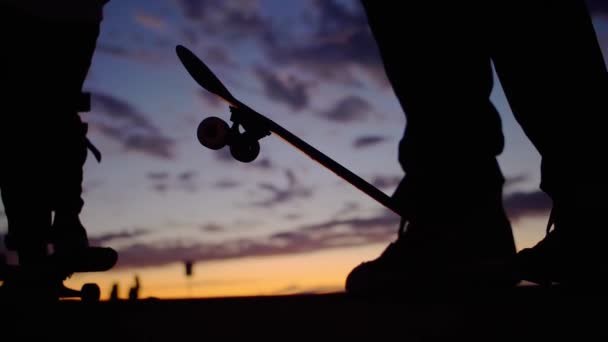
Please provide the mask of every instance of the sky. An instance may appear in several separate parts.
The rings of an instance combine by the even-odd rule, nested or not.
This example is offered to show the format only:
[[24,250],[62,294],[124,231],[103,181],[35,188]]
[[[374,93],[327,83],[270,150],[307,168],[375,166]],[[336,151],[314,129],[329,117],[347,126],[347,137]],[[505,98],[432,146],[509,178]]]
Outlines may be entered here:
[[[237,98],[275,121],[390,195],[403,175],[397,160],[397,146],[406,125],[405,117],[387,81],[378,52],[358,1],[268,0],[139,0],[115,1],[106,4],[100,37],[85,88],[93,94],[92,112],[80,114],[89,125],[89,138],[102,151],[103,159],[99,164],[90,155],[85,165],[82,221],[87,227],[92,244],[113,247],[119,252],[119,263],[109,272],[73,275],[66,283],[75,287],[87,282],[98,282],[106,298],[113,284],[119,284],[119,295],[125,298],[137,275],[141,282],[141,297],[175,298],[329,292],[342,290],[347,273],[362,261],[374,258],[396,237],[398,218],[371,199],[274,136],[263,138],[260,156],[251,165],[234,161],[227,150],[213,151],[200,146],[195,135],[198,123],[210,115],[230,119],[226,106],[200,88],[180,65],[174,49],[177,44],[185,45],[201,57]],[[538,190],[540,158],[513,118],[498,81],[491,98],[502,117],[506,144],[499,161],[506,178],[504,203],[511,220],[518,250],[532,245],[542,238],[551,202]],[[601,0],[589,1],[594,23],[604,54],[608,51],[608,5]],[[183,261],[194,261],[193,274],[186,277]],[[6,232],[6,220],[0,211],[0,233]]]

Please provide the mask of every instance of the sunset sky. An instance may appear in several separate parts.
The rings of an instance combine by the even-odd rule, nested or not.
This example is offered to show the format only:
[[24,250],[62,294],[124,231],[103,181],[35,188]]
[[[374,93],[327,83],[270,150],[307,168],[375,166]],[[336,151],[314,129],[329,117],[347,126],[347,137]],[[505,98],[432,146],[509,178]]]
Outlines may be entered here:
[[[135,276],[140,276],[142,297],[202,297],[336,291],[342,289],[347,272],[362,261],[375,258],[396,235],[398,218],[380,205],[274,136],[261,140],[262,152],[253,164],[243,164],[231,159],[228,150],[212,151],[200,146],[195,136],[199,121],[210,115],[230,119],[227,108],[199,87],[188,75],[175,55],[175,44],[186,45],[207,63],[237,98],[266,115],[390,195],[403,175],[397,160],[397,145],[407,122],[386,79],[379,56],[358,1],[316,0],[140,0],[112,1],[106,6],[97,51],[85,86],[93,95],[93,111],[81,115],[90,125],[89,137],[104,155],[100,165],[90,155],[85,167],[85,206],[82,217],[93,244],[114,247],[120,256],[117,268],[105,273],[77,274],[67,284],[76,286],[89,281],[99,282],[106,297],[113,283],[119,283],[120,295],[125,298]],[[512,220],[518,249],[532,245],[544,235],[549,201],[538,191],[540,158],[516,124],[498,83],[492,98],[503,119],[506,147],[499,159],[506,178],[505,204]],[[603,51],[608,52],[608,3],[598,0],[589,2]],[[192,277],[185,276],[183,260],[195,261]],[[6,232],[6,221],[1,211],[0,233]]]

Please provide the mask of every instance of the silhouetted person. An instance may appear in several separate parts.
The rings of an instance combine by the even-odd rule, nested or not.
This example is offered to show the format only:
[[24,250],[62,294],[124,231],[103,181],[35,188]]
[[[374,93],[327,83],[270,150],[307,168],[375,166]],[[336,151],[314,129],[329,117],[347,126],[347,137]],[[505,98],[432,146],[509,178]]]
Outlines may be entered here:
[[[512,286],[521,279],[539,283],[554,282],[569,284],[602,282],[606,278],[606,226],[601,216],[607,207],[607,169],[603,160],[607,150],[603,120],[607,113],[608,74],[588,11],[583,1],[498,0],[489,2],[435,1],[363,1],[370,27],[378,45],[387,75],[407,118],[407,126],[399,148],[399,161],[406,174],[393,196],[403,209],[404,227],[398,237],[377,259],[357,266],[347,277],[346,290],[352,293],[403,291],[408,285],[415,286]],[[510,225],[503,208],[502,198],[503,176],[496,158],[503,151],[504,141],[499,114],[490,100],[493,84],[492,64],[495,69],[516,119],[542,157],[540,188],[551,197],[553,204],[549,225],[554,228],[536,245],[517,254]],[[508,266],[516,266],[514,274],[493,265]]]
[[20,265],[26,268],[39,264],[47,254],[47,244],[52,241],[56,254],[75,255],[88,245],[87,233],[78,216],[83,206],[82,193],[83,166],[89,148],[98,153],[86,138],[87,126],[80,118],[79,112],[87,111],[87,99],[82,90],[92,59],[100,29],[103,5],[109,0],[0,0],[0,35],[4,50],[0,56],[0,81],[2,85],[2,110],[0,116],[0,153],[2,160],[0,171],[0,188],[7,218],[11,247],[17,251]]
[[135,282],[134,286],[130,288],[129,293],[129,300],[132,301],[136,301],[139,297],[140,284],[139,277],[136,276],[135,278]]
[[110,295],[110,299],[108,299],[112,302],[115,302],[119,300],[118,285],[119,284],[115,283],[112,286],[112,287]]

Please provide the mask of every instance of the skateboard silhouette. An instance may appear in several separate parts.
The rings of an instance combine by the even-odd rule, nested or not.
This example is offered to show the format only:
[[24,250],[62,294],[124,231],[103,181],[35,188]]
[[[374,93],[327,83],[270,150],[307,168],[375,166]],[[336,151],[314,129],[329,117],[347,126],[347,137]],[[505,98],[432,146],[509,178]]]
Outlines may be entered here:
[[[9,264],[4,260],[0,264],[0,280],[4,282],[0,289],[0,299],[14,299],[14,295],[25,295],[31,297],[42,296],[45,300],[65,298],[79,298],[84,302],[97,302],[100,298],[100,287],[94,283],[85,283],[80,290],[68,288],[63,285],[62,281],[73,273],[92,272],[101,272],[109,270],[116,264],[118,255],[113,249],[105,247],[90,247],[75,255],[62,257],[57,255],[48,255],[40,265],[34,269],[26,270],[19,265]],[[32,291],[36,293],[28,293]]]
[[184,46],[178,45],[176,49],[177,56],[193,79],[204,89],[226,102],[230,108],[232,125],[230,127],[223,119],[216,117],[208,117],[199,124],[197,134],[200,144],[215,151],[229,145],[231,154],[236,160],[247,163],[255,160],[260,151],[259,140],[273,133],[329,170],[397,214],[401,215],[399,209],[390,197],[363,179],[273,121],[244,104],[234,97],[212,71],[192,52]]

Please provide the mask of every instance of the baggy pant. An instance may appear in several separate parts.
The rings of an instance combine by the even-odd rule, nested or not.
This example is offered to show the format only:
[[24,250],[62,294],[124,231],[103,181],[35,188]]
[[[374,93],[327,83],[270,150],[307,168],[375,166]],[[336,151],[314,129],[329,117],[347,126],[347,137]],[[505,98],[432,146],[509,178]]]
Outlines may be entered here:
[[492,67],[494,67],[516,119],[541,156],[541,188],[556,202],[570,200],[580,205],[601,202],[601,196],[606,193],[607,168],[604,164],[607,142],[604,121],[608,113],[608,73],[588,11],[583,0],[499,0],[486,2],[436,1],[362,1],[388,77],[407,118],[406,132],[400,144],[399,159],[406,175],[395,196],[411,212],[441,212],[445,209],[437,204],[436,198],[446,198],[455,209],[497,190],[504,181],[496,159],[505,146],[499,114],[490,100],[493,83]]
[[57,213],[78,215],[83,205],[82,192],[83,166],[87,156],[86,124],[80,119],[78,104],[84,82],[90,67],[100,25],[50,22],[2,5],[0,9],[0,41],[3,45],[3,51],[0,55],[0,73],[2,108],[0,112],[0,188],[8,222],[9,234],[19,254],[20,263],[24,264],[45,254],[52,214]]

